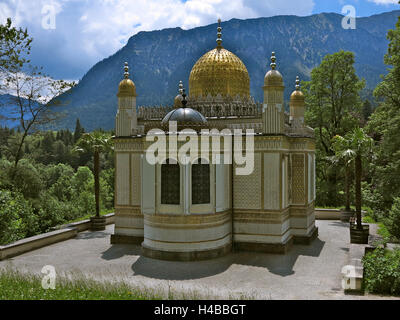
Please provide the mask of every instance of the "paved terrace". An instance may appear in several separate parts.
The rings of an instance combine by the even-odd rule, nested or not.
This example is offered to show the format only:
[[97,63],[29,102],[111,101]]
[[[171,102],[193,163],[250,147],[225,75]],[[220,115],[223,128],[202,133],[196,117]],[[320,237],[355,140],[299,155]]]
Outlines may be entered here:
[[127,245],[110,245],[110,239],[114,226],[109,226],[105,232],[82,232],[76,238],[55,244],[0,262],[0,268],[11,268],[24,272],[40,275],[44,265],[54,265],[58,275],[78,278],[87,277],[98,280],[123,281],[140,288],[149,288],[166,297],[169,290],[175,298],[211,298],[284,299],[375,299],[380,297],[374,296],[360,296],[344,295],[341,284],[342,278],[341,273],[342,267],[347,264],[349,248],[349,236],[348,225],[339,221],[319,220],[317,224],[320,236],[310,246],[294,245],[287,255],[280,255],[238,252],[214,260],[195,262],[173,262],[154,260],[141,256],[141,246]]

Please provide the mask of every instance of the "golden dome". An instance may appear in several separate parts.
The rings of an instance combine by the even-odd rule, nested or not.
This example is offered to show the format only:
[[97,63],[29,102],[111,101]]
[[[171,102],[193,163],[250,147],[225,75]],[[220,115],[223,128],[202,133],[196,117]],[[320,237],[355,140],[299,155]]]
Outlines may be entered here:
[[120,82],[119,87],[118,93],[118,97],[128,96],[132,96],[136,97],[136,89],[135,85],[133,81],[129,79],[125,79]]
[[271,63],[271,70],[266,73],[264,80],[264,85],[267,86],[283,86],[283,77],[279,71],[277,70],[276,69],[276,61],[275,52],[272,52]]
[[129,70],[128,63],[125,63],[125,74],[124,72],[125,79],[122,80],[119,85],[119,88],[117,96],[120,97],[136,97],[136,88],[134,82],[130,79],[129,78]]
[[217,47],[203,55],[195,64],[190,74],[189,83],[189,90],[190,96],[201,96],[206,97],[209,93],[212,97],[218,95],[235,97],[237,95],[244,97],[250,97],[250,78],[247,69],[241,60],[233,53],[223,48],[221,44],[222,42],[221,33],[222,29],[219,24],[218,31]]
[[302,91],[300,91],[300,81],[298,75],[296,78],[296,90],[291,94],[290,101],[293,102],[303,102],[305,101],[305,97]]
[[280,72],[276,70],[271,70],[267,72],[267,73],[264,80],[264,85],[267,86],[282,86],[283,84],[283,78]]
[[304,101],[305,99],[305,98],[304,94],[300,91],[294,91],[291,95],[290,99],[292,100],[290,101]]

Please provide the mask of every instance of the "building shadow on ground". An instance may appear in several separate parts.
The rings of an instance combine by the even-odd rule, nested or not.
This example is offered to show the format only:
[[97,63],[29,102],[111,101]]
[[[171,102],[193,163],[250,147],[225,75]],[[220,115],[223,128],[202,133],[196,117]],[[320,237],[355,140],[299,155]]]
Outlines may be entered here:
[[95,231],[91,232],[83,232],[78,234],[74,239],[78,240],[93,239],[107,238],[110,237],[110,233],[107,231]]
[[269,254],[250,252],[234,252],[220,258],[205,261],[183,262],[164,261],[152,259],[142,256],[140,256],[132,266],[133,274],[151,278],[165,280],[187,280],[198,279],[213,276],[224,272],[235,265],[244,265],[268,269],[269,272],[284,277],[295,274],[293,268],[299,256],[319,257],[324,246],[325,242],[317,238],[309,246],[303,245],[294,245],[287,254]]
[[141,246],[137,245],[120,244],[116,245],[112,245],[110,248],[103,252],[101,258],[105,260],[109,261],[121,258],[128,255],[133,256],[140,256],[142,253]]

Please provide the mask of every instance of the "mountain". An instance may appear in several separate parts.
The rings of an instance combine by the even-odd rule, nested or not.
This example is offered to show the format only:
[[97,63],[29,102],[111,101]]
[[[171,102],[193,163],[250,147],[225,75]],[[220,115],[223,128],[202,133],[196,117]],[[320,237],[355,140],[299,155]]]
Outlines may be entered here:
[[[262,101],[262,85],[272,51],[275,51],[278,59],[278,68],[284,76],[286,87],[285,96],[288,97],[294,86],[296,74],[303,80],[308,80],[310,71],[319,64],[324,56],[338,51],[342,49],[354,52],[356,57],[356,69],[359,76],[365,78],[369,89],[373,89],[380,80],[380,75],[385,73],[386,69],[382,59],[387,50],[387,31],[394,28],[400,11],[394,11],[358,19],[355,31],[342,29],[342,15],[331,13],[318,14],[306,17],[288,16],[242,20],[235,19],[222,23],[223,31],[223,46],[240,57],[247,67],[251,80],[251,93],[257,101]],[[138,105],[171,105],[176,94],[179,80],[183,80],[187,89],[190,71],[197,60],[205,53],[215,47],[217,24],[187,30],[177,28],[148,32],[141,32],[131,37],[126,46],[111,56],[92,67],[76,87],[62,96],[65,105],[62,110],[66,115],[62,122],[57,124],[58,128],[74,128],[76,118],[80,118],[82,125],[88,130],[99,128],[112,129],[117,108],[117,100],[116,95],[119,81],[123,78],[123,65],[126,60],[131,68],[131,76],[137,87]]]
[[[16,101],[15,97],[9,94],[2,94],[0,97],[0,127],[16,128],[21,125],[18,119],[20,114],[19,111],[19,107]],[[25,120],[30,120],[31,116],[25,114]],[[27,100],[21,99],[27,104]],[[39,105],[34,105],[37,106]]]
[[11,96],[7,94],[3,94],[5,95],[0,95],[0,127],[7,127],[12,128],[18,125],[17,121],[9,120],[9,118],[14,117],[13,111],[16,107],[14,102],[12,100],[12,96]]

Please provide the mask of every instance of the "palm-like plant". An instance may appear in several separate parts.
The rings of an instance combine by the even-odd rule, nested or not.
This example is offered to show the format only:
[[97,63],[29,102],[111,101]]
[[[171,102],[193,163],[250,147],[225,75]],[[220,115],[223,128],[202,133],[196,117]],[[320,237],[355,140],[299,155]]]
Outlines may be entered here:
[[347,149],[345,145],[341,145],[344,143],[343,139],[339,139],[339,135],[338,138],[334,137],[333,147],[335,151],[335,155],[327,158],[334,165],[344,165],[345,177],[345,194],[346,198],[345,211],[350,212],[351,211],[350,202],[350,197],[351,175],[351,166],[354,159],[354,151],[350,149]]
[[371,153],[374,144],[373,139],[366,134],[362,128],[355,128],[352,132],[348,134],[344,137],[340,136],[335,136],[333,140],[333,144],[336,155],[339,158],[346,159],[348,164],[354,161],[355,169],[355,198],[356,204],[357,226],[358,229],[362,229],[362,222],[361,211],[362,203],[361,188],[362,166],[362,159],[366,156]]
[[100,217],[100,203],[99,199],[100,193],[100,184],[99,180],[100,170],[100,153],[108,151],[112,148],[112,143],[111,136],[103,132],[95,131],[96,132],[83,134],[79,140],[78,140],[74,149],[75,152],[88,152],[93,153],[94,159],[94,173],[95,191],[96,213],[96,217]]

